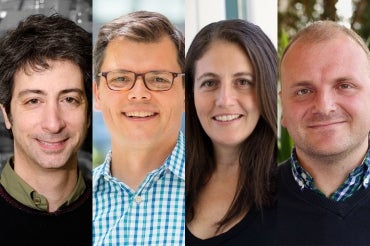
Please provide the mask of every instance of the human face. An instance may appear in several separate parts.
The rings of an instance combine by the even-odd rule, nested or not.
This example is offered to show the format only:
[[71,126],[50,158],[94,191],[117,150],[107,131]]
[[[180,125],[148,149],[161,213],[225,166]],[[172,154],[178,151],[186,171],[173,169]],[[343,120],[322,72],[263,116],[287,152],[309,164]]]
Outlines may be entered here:
[[[184,112],[184,102],[185,98],[181,75],[174,79],[173,85],[169,91],[150,91],[145,86],[142,77],[138,77],[136,82],[133,88],[127,91],[113,91],[108,88],[105,78],[100,78],[100,84],[94,83],[95,108],[101,111],[105,122],[110,132],[112,141],[112,148],[116,145],[120,146],[124,145],[132,147],[144,148],[147,144],[156,146],[167,142],[174,145],[178,136],[181,124],[182,113]],[[177,51],[175,46],[172,42],[169,37],[164,37],[156,42],[137,42],[128,40],[124,38],[117,38],[109,42],[105,52],[105,56],[100,71],[108,71],[120,69],[128,70],[137,73],[145,73],[151,71],[167,71],[180,73],[181,69],[177,61]]]
[[260,116],[255,87],[254,72],[250,61],[243,50],[236,44],[224,41],[216,41],[211,44],[209,48],[205,53],[196,63],[194,87],[194,96],[195,106],[199,120],[205,132],[210,138],[215,146],[227,146],[236,147],[249,137],[255,128]]
[[283,113],[282,125],[286,127],[295,143],[298,154],[314,157],[334,157],[340,155],[347,155],[352,151],[361,146],[367,148],[370,119],[369,109],[370,103],[370,91],[369,64],[365,53],[359,45],[345,35],[339,35],[331,39],[317,43],[305,43],[302,39],[293,44],[286,54],[281,65],[281,75],[282,87],[281,96]]
[[12,130],[14,138],[14,159],[15,165],[31,166],[44,169],[57,169],[66,167],[68,165],[77,165],[77,152],[85,137],[88,125],[87,112],[87,108],[88,104],[84,90],[82,74],[78,66],[69,61],[48,61],[50,68],[45,70],[35,71],[28,67],[17,71],[14,76],[14,86],[12,94],[10,115],[6,115],[4,108],[2,108],[7,128]]

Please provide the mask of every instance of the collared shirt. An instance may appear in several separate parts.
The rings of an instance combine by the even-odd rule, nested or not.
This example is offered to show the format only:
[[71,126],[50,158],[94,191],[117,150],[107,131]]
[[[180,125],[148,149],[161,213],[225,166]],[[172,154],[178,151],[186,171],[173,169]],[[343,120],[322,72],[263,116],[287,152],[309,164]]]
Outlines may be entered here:
[[136,191],[133,190],[125,184],[111,175],[111,152],[109,152],[103,164],[93,170],[93,245],[123,245],[127,246],[134,245],[184,245],[185,241],[185,151],[184,135],[180,131],[176,146],[163,164],[157,169],[149,173]]
[[[352,196],[354,193],[362,188],[366,189],[369,185],[370,177],[370,151],[369,149],[361,165],[355,168],[349,175],[341,186],[333,193],[328,198],[337,201],[343,201]],[[293,150],[291,156],[291,169],[295,180],[302,190],[306,188],[314,191],[321,195],[325,196],[320,190],[315,187],[314,180],[310,174],[302,167],[298,161],[295,148]]]
[[[9,195],[19,202],[31,208],[43,211],[48,211],[48,201],[44,196],[40,194],[23,180],[19,175],[17,175],[13,169],[13,158],[10,158],[4,167],[1,176],[0,182]],[[65,201],[60,207],[61,208],[69,205],[78,199],[82,195],[85,190],[86,186],[81,170],[78,175],[77,183],[71,194],[67,197]]]

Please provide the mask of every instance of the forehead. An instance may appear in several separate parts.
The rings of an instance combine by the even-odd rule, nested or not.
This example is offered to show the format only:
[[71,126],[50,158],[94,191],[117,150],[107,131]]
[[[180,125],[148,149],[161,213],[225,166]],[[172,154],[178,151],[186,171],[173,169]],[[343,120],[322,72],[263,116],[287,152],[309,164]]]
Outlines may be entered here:
[[57,91],[64,90],[67,88],[78,88],[82,90],[84,89],[83,82],[83,75],[78,65],[70,61],[66,60],[48,60],[49,68],[45,69],[38,66],[32,67],[29,64],[15,72],[14,77],[13,91],[16,91],[26,89],[34,89],[48,91]]
[[286,53],[283,59],[282,64],[284,64],[284,61],[293,58],[301,58],[304,62],[303,58],[307,58],[311,56],[325,57],[326,54],[331,53],[330,58],[340,58],[344,57],[351,58],[358,56],[360,56],[363,58],[367,56],[366,52],[362,48],[359,43],[349,36],[343,33],[336,33],[333,37],[324,39],[325,40],[311,39],[307,40],[303,37],[301,37],[292,44]]
[[101,67],[101,71],[107,71],[117,69],[124,69],[136,72],[144,72],[154,70],[179,71],[180,67],[177,60],[178,53],[175,45],[169,37],[164,36],[155,42],[139,42],[120,37],[114,39],[109,42],[105,51],[104,59]]
[[322,78],[318,75],[342,76],[357,75],[355,76],[369,75],[369,62],[366,54],[362,48],[351,38],[345,35],[338,35],[338,36],[330,39],[318,42],[306,42],[302,39],[297,40],[289,49],[286,53],[281,63],[281,80],[283,84],[290,81],[308,80],[312,78]]
[[245,51],[241,48],[239,44],[226,41],[218,40],[212,42],[202,56],[196,61],[195,72],[196,74],[202,72],[205,70],[214,70],[220,73],[222,70],[226,70],[233,71],[231,70],[240,71],[246,71],[253,72],[253,68],[250,60]]

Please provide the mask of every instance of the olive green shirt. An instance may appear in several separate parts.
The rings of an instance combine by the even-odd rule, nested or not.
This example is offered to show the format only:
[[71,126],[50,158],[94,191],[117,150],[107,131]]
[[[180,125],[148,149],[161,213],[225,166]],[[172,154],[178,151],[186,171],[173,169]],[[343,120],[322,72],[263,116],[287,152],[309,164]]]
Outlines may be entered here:
[[[14,172],[13,167],[13,160],[14,159],[10,158],[4,167],[1,175],[0,182],[1,184],[7,192],[9,194],[16,200],[21,203],[31,208],[43,211],[48,211],[48,202],[46,198],[30,186],[20,177]],[[79,171],[77,183],[72,193],[68,196],[66,200],[60,207],[68,206],[79,198],[83,193],[85,191],[86,185],[81,171]]]

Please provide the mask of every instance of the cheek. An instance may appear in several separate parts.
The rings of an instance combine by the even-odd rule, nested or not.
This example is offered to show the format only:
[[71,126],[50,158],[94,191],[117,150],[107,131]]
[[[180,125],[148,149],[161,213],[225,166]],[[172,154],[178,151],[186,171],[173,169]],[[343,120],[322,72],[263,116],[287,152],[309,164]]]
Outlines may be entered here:
[[194,99],[195,107],[198,117],[201,118],[202,114],[203,116],[208,109],[209,111],[209,101],[211,101],[207,98],[203,96],[205,95],[200,95],[195,93],[194,95]]
[[311,104],[307,104],[299,103],[300,104],[294,103],[288,103],[287,105],[283,105],[282,108],[282,119],[281,123],[284,127],[288,127],[291,126],[295,128],[297,128],[299,124],[303,123],[308,120],[312,116],[311,112],[312,110],[312,106]]
[[241,102],[243,106],[247,112],[260,115],[260,111],[257,99],[255,95],[241,95],[238,97],[242,100]]

